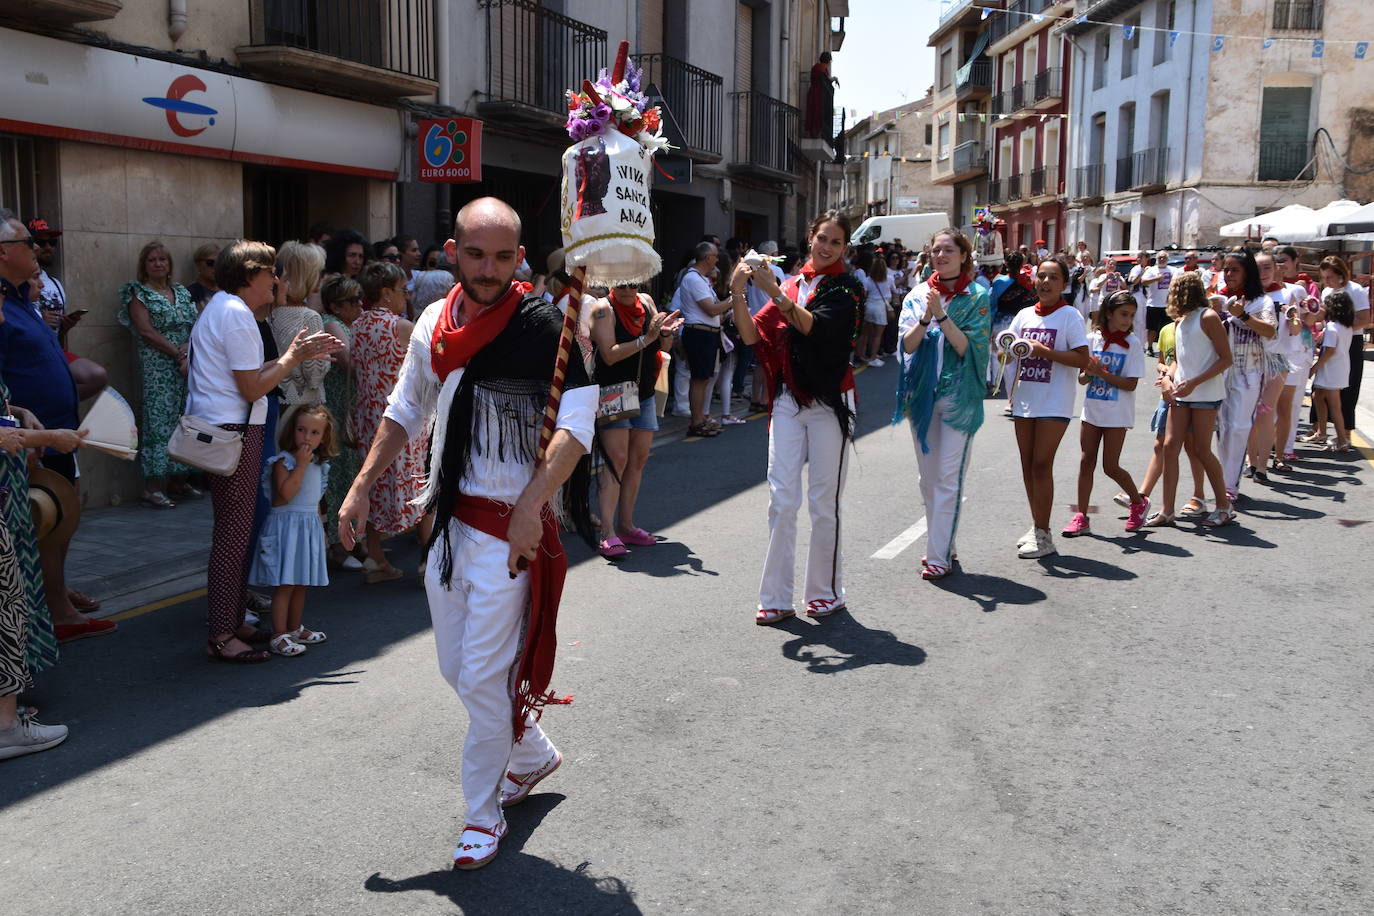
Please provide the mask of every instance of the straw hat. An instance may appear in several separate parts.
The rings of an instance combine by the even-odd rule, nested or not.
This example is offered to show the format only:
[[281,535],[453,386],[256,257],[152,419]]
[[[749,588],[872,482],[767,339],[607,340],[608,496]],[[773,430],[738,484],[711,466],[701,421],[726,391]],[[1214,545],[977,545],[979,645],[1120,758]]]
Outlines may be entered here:
[[77,528],[79,517],[79,501],[77,491],[66,478],[54,471],[41,467],[29,473],[29,496],[36,537],[40,543],[50,540],[59,542],[70,538]]

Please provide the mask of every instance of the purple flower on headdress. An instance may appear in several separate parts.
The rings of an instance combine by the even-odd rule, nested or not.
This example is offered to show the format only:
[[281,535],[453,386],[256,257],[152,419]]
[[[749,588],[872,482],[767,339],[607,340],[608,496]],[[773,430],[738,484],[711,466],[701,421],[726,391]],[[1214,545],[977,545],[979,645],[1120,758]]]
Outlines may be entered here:
[[641,91],[641,84],[643,69],[635,66],[633,60],[628,60],[626,70],[626,81],[628,89],[633,92],[637,92]]
[[592,110],[591,114],[593,118],[604,123],[610,120],[612,113],[612,109],[603,103],[595,106]]

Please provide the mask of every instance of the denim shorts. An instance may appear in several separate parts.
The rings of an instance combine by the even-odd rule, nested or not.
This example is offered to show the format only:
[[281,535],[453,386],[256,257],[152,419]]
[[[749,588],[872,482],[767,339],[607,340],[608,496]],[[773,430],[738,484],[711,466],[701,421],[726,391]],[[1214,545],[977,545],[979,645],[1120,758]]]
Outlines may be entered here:
[[655,401],[652,397],[649,399],[641,401],[641,409],[638,416],[631,418],[623,418],[597,427],[601,430],[613,430],[620,429],[650,431],[657,431],[659,427]]
[[1179,401],[1180,405],[1193,409],[1214,410],[1219,408],[1224,401],[1220,400],[1200,401]]
[[1155,433],[1157,438],[1164,438],[1167,430],[1167,420],[1169,413],[1170,403],[1161,400],[1153,414],[1150,423],[1150,430]]

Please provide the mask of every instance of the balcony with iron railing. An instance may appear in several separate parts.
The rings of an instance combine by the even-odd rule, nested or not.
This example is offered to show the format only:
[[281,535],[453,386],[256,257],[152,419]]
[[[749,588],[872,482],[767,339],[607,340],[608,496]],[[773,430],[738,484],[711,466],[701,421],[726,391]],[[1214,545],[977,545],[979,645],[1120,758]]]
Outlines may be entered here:
[[1134,153],[1131,174],[1132,181],[1130,186],[1131,190],[1146,190],[1162,188],[1166,183],[1166,173],[1169,155],[1169,148],[1162,147],[1148,149]]
[[993,70],[991,60],[985,56],[980,56],[968,62],[956,72],[956,99],[961,100],[986,97],[991,91]]
[[1023,189],[1023,176],[1019,174],[1009,175],[1005,180],[1006,184],[1006,201],[1011,202],[1022,200],[1024,196]]
[[239,64],[254,75],[281,82],[371,98],[397,98],[432,93],[437,87],[433,0],[250,0],[250,44],[236,49]]
[[1004,11],[993,13],[988,20],[989,46],[993,46],[1028,23],[1040,23],[1033,18],[1061,0],[1009,0]]
[[987,168],[987,154],[981,141],[974,140],[962,143],[953,149],[953,175],[955,180],[961,180],[973,173],[985,172]]
[[1029,198],[1056,197],[1059,193],[1059,169],[1055,166],[1047,166],[1032,169],[1029,174]]
[[1007,202],[1006,179],[993,179],[988,182],[988,189],[987,196],[989,205],[994,206],[1003,204]]
[[1028,102],[1039,108],[1051,107],[1063,98],[1063,68],[1053,67],[1041,71],[1033,77],[1031,88],[1032,97]]
[[1096,163],[1076,168],[1073,196],[1080,200],[1100,199],[1103,195],[1104,164]]
[[701,161],[716,162],[721,159],[722,123],[724,98],[722,77],[668,55],[656,53],[635,55],[635,62],[644,72],[641,85],[647,90],[652,85],[660,93],[674,122],[681,132],[682,154]]
[[1258,162],[1257,179],[1261,181],[1277,181],[1310,180],[1315,176],[1314,160],[1315,150],[1312,141],[1260,141]]
[[1275,0],[1272,26],[1275,31],[1283,30],[1319,31],[1323,29],[1324,0]]
[[495,119],[534,122],[552,127],[562,126],[567,116],[566,90],[577,86],[607,64],[607,31],[542,7],[534,0],[481,0],[480,6],[485,12],[487,70],[486,99],[476,105],[478,114]]
[[794,149],[798,141],[799,110],[761,92],[731,92],[729,96],[733,114],[733,130],[735,141],[735,156],[728,168],[732,174],[751,175],[773,180],[792,181],[797,177]]

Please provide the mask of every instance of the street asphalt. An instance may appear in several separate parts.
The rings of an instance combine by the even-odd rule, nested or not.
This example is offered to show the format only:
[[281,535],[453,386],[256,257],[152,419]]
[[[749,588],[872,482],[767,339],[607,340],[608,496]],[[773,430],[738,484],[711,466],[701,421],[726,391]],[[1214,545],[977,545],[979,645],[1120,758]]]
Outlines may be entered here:
[[[766,534],[766,423],[758,419],[711,440],[670,441],[654,449],[637,519],[665,540],[612,565],[577,543],[560,618],[556,689],[577,697],[543,719],[566,763],[510,815],[511,830],[495,863],[476,873],[448,869],[464,814],[456,773],[466,714],[437,671],[413,542],[398,539],[393,557],[408,579],[370,587],[346,573],[308,598],[306,622],[330,635],[304,656],[242,669],[205,660],[203,597],[127,616],[116,636],[64,646],[64,663],[30,697],[44,720],[71,726],[62,748],[0,764],[0,912],[18,914],[865,914],[1374,913],[1374,651],[1364,564],[1374,553],[1371,454],[1302,455],[1295,471],[1266,488],[1246,483],[1239,525],[1207,533],[1190,525],[1127,535],[1105,476],[1095,486],[1092,536],[1057,540],[1061,554],[1037,562],[1016,559],[1014,541],[1029,526],[1011,425],[994,401],[971,454],[957,574],[935,585],[917,578],[924,539],[892,545],[922,517],[910,432],[890,427],[894,365],[860,374],[861,428],[843,507],[849,613],[762,629],[751,620]],[[1078,458],[1076,421],[1058,453],[1055,529],[1067,522]],[[1126,447],[1126,467],[1142,473],[1151,443],[1147,389]]]

